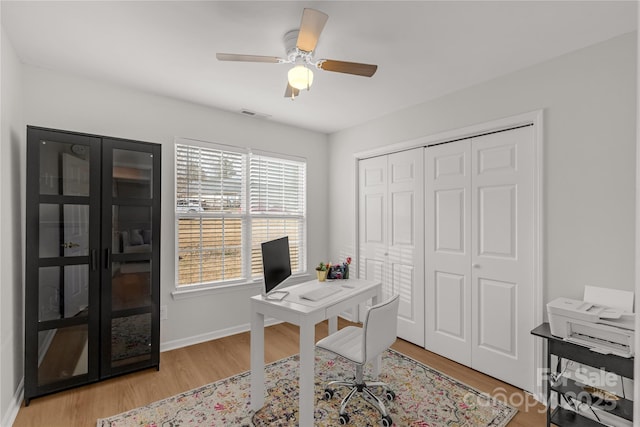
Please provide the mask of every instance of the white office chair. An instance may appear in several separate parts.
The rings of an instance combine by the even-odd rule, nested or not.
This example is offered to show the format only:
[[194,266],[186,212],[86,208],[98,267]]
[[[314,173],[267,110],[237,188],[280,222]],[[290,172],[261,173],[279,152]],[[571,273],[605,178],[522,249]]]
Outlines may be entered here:
[[339,414],[340,423],[344,425],[349,422],[349,417],[345,411],[348,403],[356,392],[360,392],[365,400],[379,411],[382,417],[382,425],[387,427],[392,425],[392,421],[382,400],[370,390],[374,387],[381,387],[386,398],[389,402],[395,398],[395,393],[383,382],[365,382],[363,378],[363,369],[365,364],[378,356],[395,342],[397,335],[397,318],[399,302],[399,295],[395,295],[390,299],[382,303],[372,306],[367,312],[362,328],[354,326],[349,326],[340,330],[317,342],[316,346],[327,350],[353,362],[356,366],[356,373],[354,381],[332,381],[327,384],[325,391],[325,399],[333,398],[334,387],[339,386],[351,387],[351,391],[346,395],[341,404]]

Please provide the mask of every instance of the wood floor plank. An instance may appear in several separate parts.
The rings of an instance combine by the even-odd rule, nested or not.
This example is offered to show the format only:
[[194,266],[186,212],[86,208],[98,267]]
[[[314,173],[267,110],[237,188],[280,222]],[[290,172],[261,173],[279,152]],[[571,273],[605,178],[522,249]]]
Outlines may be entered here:
[[[28,407],[21,406],[13,427],[29,427],[40,425],[55,427],[92,427],[96,425],[96,420],[135,408],[245,371],[250,369],[249,332],[231,336],[161,353],[160,370],[150,369],[38,398],[33,399]],[[544,407],[520,390],[402,340],[397,340],[393,348],[431,367],[489,394],[506,394],[511,405],[518,407],[519,412],[508,427],[540,427],[546,422]],[[298,341],[298,326],[283,323],[265,328],[265,361],[269,363],[299,352]],[[327,326],[325,321],[316,327],[316,340],[327,335]],[[343,327],[350,324],[340,318],[339,325]]]

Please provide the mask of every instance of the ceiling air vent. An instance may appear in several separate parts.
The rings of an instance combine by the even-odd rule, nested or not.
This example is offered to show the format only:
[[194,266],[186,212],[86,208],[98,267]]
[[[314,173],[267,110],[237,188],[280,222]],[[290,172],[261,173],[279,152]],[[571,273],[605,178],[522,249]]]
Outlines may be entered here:
[[260,118],[267,118],[271,117],[270,115],[253,111],[252,111],[248,109],[241,109],[240,112],[241,114],[249,117]]

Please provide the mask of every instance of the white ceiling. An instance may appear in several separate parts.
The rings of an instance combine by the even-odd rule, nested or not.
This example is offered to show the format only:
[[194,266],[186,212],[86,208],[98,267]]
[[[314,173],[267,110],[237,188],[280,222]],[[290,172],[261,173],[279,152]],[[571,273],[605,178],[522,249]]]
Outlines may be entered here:
[[[109,81],[155,93],[235,112],[245,109],[268,115],[270,120],[326,133],[331,133],[511,72],[637,29],[636,3],[632,1],[407,1],[303,1],[198,1],[69,1],[1,1],[2,24],[20,59],[29,64]],[[299,27],[303,7],[312,7],[329,14],[329,19],[320,38],[315,57],[378,64],[378,72],[370,78],[317,70],[311,92],[303,91],[294,102],[284,97],[288,64],[220,62],[215,59],[216,52],[284,56],[283,34]]]

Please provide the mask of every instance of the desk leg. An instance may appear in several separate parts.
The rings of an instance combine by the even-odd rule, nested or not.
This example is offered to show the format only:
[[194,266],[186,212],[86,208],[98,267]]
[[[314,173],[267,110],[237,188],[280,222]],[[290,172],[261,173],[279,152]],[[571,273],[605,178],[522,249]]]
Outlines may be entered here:
[[264,315],[255,311],[252,306],[251,315],[251,330],[250,341],[251,363],[251,392],[250,399],[251,409],[256,411],[264,406],[265,383],[264,367]]
[[299,385],[300,389],[299,400],[299,426],[314,426],[314,381],[315,327],[313,324],[304,322],[300,327],[300,362]]
[[328,319],[328,334],[330,335],[336,332],[337,330],[337,316],[333,316]]

